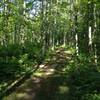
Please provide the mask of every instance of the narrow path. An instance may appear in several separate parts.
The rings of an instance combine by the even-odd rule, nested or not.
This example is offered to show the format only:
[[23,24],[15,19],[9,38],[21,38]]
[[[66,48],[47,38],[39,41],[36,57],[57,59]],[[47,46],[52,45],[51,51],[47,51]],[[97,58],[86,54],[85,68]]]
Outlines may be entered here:
[[[67,93],[68,89],[68,88],[65,81],[65,77],[62,73],[64,72],[64,68],[68,62],[71,58],[71,52],[69,51],[64,50],[64,48],[60,48],[58,49],[54,52],[51,55],[50,53],[50,57],[42,64],[40,66],[38,70],[30,76],[30,78],[28,79],[11,94],[3,99],[4,100],[62,100],[66,100],[66,97],[65,99],[64,94],[63,92]],[[57,95],[59,95],[59,99],[57,97]]]

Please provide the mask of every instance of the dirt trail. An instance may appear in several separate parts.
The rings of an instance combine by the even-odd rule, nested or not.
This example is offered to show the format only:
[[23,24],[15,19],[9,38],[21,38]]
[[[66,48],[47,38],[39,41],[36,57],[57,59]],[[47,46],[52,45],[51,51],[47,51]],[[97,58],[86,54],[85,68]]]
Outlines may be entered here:
[[[64,75],[63,77],[60,73],[63,73],[64,69],[64,68],[67,63],[71,58],[71,52],[69,51],[65,51],[64,48],[60,48],[56,50],[56,51],[49,55],[51,56],[42,64],[40,66],[38,70],[30,76],[30,78],[26,80],[23,84],[18,87],[17,88],[15,91],[8,96],[3,99],[4,100],[56,100],[55,97],[57,95],[58,87],[59,86],[63,84],[64,86],[64,81],[62,84],[62,79],[64,79]],[[67,88],[68,87],[65,87],[65,91]]]

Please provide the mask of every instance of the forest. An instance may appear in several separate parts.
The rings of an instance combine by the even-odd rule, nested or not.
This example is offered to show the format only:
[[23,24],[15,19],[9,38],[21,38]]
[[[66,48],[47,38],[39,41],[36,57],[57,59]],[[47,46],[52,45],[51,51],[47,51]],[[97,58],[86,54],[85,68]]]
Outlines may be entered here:
[[100,0],[0,0],[0,100],[100,100]]

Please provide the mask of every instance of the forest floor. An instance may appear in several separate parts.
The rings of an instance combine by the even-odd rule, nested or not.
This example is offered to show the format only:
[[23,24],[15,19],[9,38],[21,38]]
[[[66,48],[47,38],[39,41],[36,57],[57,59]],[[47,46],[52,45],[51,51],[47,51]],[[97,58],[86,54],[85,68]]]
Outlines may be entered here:
[[38,70],[29,77],[31,78],[29,78],[13,92],[8,96],[4,97],[4,99],[2,100],[64,100],[67,99],[63,96],[69,91],[69,87],[66,84],[66,80],[65,82],[66,76],[64,74],[65,67],[69,60],[70,62],[72,55],[70,51],[67,51],[63,48],[58,48],[58,49],[51,53],[49,57],[49,58],[46,59],[43,64],[40,65]]
[[78,61],[74,55],[74,51],[70,49],[65,49],[67,48],[59,47],[61,48],[56,48],[55,50],[48,54],[48,55],[45,60],[39,67],[36,72],[35,72],[19,86],[9,95],[5,96],[2,100],[100,100],[100,72],[95,65],[92,64],[86,61],[85,58],[80,57],[82,58],[79,60]]

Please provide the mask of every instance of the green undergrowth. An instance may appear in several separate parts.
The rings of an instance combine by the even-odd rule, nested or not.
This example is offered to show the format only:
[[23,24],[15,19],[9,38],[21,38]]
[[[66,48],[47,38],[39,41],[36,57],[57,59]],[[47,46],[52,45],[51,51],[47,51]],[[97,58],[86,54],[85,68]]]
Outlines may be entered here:
[[34,67],[40,60],[40,51],[41,53],[40,49],[41,51],[40,47],[41,48],[40,44],[26,43],[25,45],[21,45],[15,44],[17,45],[11,45],[4,47],[5,46],[0,46],[0,93],[1,95],[3,91],[13,82],[17,79],[19,78],[29,71],[31,71],[31,70],[36,68]]
[[[39,79],[42,79],[42,83],[35,83],[40,85],[39,89],[36,92],[35,90],[35,95],[34,100],[100,100],[100,68],[99,64],[94,63],[90,56],[83,54],[79,54],[77,57],[73,48],[60,46],[59,48],[59,46],[54,49],[55,50],[49,49],[45,56],[45,59],[42,65],[48,67],[41,69],[43,68],[38,69],[36,73],[33,73],[33,77],[39,77]],[[22,59],[18,60],[18,62],[24,68],[23,62],[24,60],[27,65],[27,54],[23,54],[25,55],[21,55]],[[46,76],[46,71],[49,72],[49,68],[53,69],[54,71],[53,73],[48,76]]]
[[[51,53],[53,54],[49,54],[48,58],[51,58],[49,59],[50,61],[48,62],[54,62],[54,63],[50,65],[55,65],[53,64],[58,63],[57,67],[53,67],[55,68],[55,72],[48,78],[44,81],[43,85],[39,91],[36,96],[36,100],[100,100],[100,69],[99,71],[100,66],[91,61],[91,57],[87,55],[80,54],[79,56],[75,56],[75,53],[71,52],[71,59],[66,59],[66,63],[64,63],[64,67],[61,67],[59,66],[63,66],[57,62],[56,63],[57,52],[58,48],[55,49],[57,50]],[[70,51],[71,50],[67,48],[63,48],[64,52],[68,50]],[[61,51],[60,52],[58,51],[59,54],[61,54]],[[67,56],[68,56],[67,52],[66,55]],[[55,59],[52,58],[54,57]],[[56,68],[59,67],[60,67],[60,68]],[[61,49],[61,47],[59,48]],[[73,49],[72,51],[74,51]],[[55,56],[56,54],[56,58]]]

